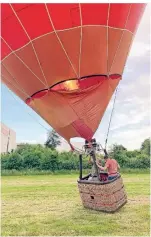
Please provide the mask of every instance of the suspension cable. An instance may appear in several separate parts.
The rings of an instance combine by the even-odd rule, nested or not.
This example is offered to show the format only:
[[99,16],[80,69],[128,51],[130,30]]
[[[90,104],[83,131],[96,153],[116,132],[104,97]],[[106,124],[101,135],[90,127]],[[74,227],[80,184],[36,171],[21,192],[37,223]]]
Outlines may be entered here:
[[[50,132],[50,130],[43,125],[33,116],[25,109],[23,110],[31,117],[42,127],[48,132]],[[7,86],[7,90],[13,98],[13,99],[17,101],[17,103],[19,103],[20,105],[20,103],[10,90]],[[79,153],[83,153],[84,152],[80,149],[74,146],[75,151]],[[63,139],[65,143],[69,145],[69,143],[64,139]]]
[[[42,127],[46,130],[47,130],[48,133],[49,131],[50,130],[43,125],[33,116],[25,109],[23,110],[31,117]],[[10,94],[14,99],[15,100],[20,104],[20,103],[10,90],[11,89],[7,88],[9,93],[10,93]]]
[[[107,140],[108,142],[108,137],[110,129],[111,122],[113,114],[115,104],[117,93],[118,88],[117,90],[116,88],[115,95],[113,105],[113,106],[110,118],[108,129],[106,138],[105,143],[105,148],[106,150]],[[43,125],[33,116],[26,110],[24,108],[24,111],[42,127],[48,132],[51,131]],[[7,88],[9,93],[10,93],[10,94],[14,99],[15,100],[19,103],[19,102],[10,90],[11,89]],[[75,151],[79,153],[79,152],[82,153],[84,152],[80,149],[74,146]],[[67,141],[64,139],[64,142],[68,144],[69,145]],[[103,150],[104,150],[101,144],[100,144]]]
[[117,86],[115,93],[115,95],[112,109],[110,118],[109,123],[108,129],[105,142],[105,150],[107,145],[109,133],[110,131],[110,127],[111,123],[114,110],[116,100],[118,88]]

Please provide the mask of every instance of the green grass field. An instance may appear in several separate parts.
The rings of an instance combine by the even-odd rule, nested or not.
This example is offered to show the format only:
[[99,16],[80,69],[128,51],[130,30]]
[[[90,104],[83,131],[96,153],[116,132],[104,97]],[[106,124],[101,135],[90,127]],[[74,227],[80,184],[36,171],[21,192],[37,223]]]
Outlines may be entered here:
[[78,191],[76,181],[78,177],[78,174],[62,175],[46,175],[24,176],[2,176],[2,236],[54,236],[52,235],[61,236],[86,236],[84,235],[94,236],[149,236],[150,226],[149,203],[150,188],[149,179],[149,174],[138,174],[123,174],[125,186],[128,196],[128,203],[120,210],[116,213],[112,214],[103,213],[83,208]]

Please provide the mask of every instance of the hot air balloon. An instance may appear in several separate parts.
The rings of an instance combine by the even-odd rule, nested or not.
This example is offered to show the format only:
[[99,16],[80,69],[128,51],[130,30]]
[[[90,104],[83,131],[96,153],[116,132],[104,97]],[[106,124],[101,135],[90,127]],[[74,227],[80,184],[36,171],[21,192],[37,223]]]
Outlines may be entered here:
[[133,4],[129,3],[119,4],[110,3],[96,4],[39,4],[1,4],[1,22],[2,27],[1,34],[1,74],[2,82],[8,87],[46,121],[63,137],[70,143],[70,139],[74,137],[82,137],[90,142],[101,120],[109,102],[115,90],[122,78],[124,68],[136,30],[142,15],[145,8],[145,4]]

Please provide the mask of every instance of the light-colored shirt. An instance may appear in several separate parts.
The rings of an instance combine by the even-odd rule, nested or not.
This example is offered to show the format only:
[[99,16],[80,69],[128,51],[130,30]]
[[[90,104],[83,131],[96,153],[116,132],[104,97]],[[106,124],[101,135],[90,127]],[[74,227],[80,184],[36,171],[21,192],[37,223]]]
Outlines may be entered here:
[[116,175],[118,170],[119,166],[116,160],[114,159],[112,159],[108,158],[106,162],[105,167],[107,168],[109,176],[110,175]]

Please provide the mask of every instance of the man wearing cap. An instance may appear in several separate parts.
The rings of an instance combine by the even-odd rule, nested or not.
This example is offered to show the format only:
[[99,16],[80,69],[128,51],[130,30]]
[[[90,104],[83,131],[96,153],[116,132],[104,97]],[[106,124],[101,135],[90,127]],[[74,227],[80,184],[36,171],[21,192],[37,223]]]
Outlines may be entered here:
[[120,167],[117,161],[114,159],[109,158],[108,155],[105,155],[104,158],[105,162],[105,166],[104,167],[99,164],[98,159],[96,163],[98,167],[99,169],[100,167],[100,169],[105,171],[106,169],[108,172],[108,180],[112,180],[116,178],[118,174],[118,169],[120,169]]

